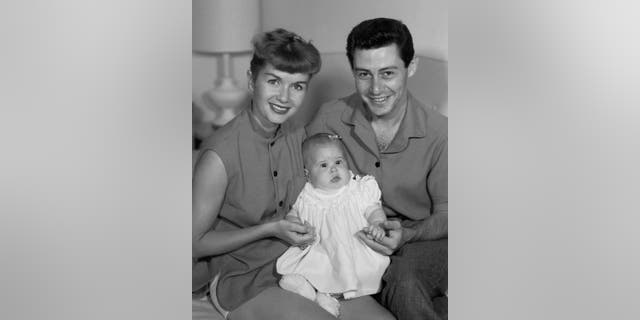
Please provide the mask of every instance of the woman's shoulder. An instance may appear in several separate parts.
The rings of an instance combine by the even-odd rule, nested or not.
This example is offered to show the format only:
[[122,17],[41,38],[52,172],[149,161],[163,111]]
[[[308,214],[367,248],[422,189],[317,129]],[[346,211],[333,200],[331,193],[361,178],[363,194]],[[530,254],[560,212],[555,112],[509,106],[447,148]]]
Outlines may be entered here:
[[205,150],[209,149],[217,152],[221,146],[225,149],[232,148],[237,144],[236,142],[240,136],[248,130],[243,130],[246,119],[245,115],[246,111],[244,111],[229,122],[215,131],[201,143],[200,150]]

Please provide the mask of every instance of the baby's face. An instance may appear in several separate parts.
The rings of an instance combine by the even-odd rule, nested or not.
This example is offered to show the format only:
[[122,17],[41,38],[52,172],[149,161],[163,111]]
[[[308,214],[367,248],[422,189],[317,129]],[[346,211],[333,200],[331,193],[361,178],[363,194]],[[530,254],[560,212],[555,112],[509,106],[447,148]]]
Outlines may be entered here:
[[309,162],[306,167],[308,171],[310,183],[316,188],[324,190],[334,190],[344,186],[349,182],[350,176],[347,162],[340,147],[333,145],[319,145],[312,153]]

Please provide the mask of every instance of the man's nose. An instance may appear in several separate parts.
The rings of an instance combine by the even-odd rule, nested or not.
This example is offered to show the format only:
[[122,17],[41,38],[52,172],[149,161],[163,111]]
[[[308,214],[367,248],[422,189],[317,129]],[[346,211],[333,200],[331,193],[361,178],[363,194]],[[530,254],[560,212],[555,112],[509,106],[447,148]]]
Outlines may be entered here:
[[376,95],[380,93],[382,89],[382,81],[376,77],[373,77],[371,81],[371,83],[370,90],[372,94]]

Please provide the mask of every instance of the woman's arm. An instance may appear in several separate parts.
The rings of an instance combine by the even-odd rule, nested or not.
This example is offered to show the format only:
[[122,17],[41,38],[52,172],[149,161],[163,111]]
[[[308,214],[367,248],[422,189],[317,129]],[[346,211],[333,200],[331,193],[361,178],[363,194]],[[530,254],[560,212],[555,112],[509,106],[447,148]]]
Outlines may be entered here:
[[222,254],[239,248],[249,243],[263,238],[275,236],[290,243],[303,243],[312,240],[313,234],[309,234],[308,227],[285,220],[271,222],[238,230],[218,232],[211,229],[217,218],[223,202],[228,182],[225,167],[219,156],[213,151],[207,149],[195,165],[192,187],[192,257],[197,258],[206,256]]

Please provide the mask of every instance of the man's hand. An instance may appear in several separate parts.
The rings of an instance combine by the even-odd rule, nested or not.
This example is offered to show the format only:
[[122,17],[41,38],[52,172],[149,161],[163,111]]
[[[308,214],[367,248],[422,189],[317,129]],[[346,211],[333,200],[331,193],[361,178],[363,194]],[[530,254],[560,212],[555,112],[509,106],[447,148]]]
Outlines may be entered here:
[[366,234],[364,230],[358,231],[355,235],[367,245],[375,251],[385,255],[390,255],[399,248],[406,242],[403,238],[403,233],[405,231],[399,221],[385,221],[379,225],[386,231],[386,235],[381,240],[377,241]]

